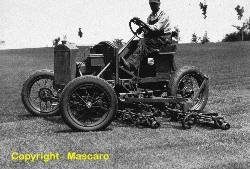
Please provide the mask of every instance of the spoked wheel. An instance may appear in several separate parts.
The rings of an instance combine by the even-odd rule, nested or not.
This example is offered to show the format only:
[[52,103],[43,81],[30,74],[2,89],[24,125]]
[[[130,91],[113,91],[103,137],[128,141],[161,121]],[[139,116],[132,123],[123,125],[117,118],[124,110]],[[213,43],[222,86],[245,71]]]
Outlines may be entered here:
[[195,110],[199,111],[204,109],[208,100],[209,87],[208,83],[208,79],[198,70],[194,67],[183,67],[183,68],[176,72],[172,79],[170,83],[171,93],[174,96],[180,96],[186,98],[190,98],[192,101],[192,105],[191,110]]
[[22,91],[21,94],[22,101],[25,107],[31,114],[41,116],[51,116],[55,115],[59,113],[59,103],[58,92],[57,90],[53,88],[54,74],[52,71],[46,70],[42,70],[36,72],[27,79],[23,85]]
[[82,76],[84,77],[77,78],[70,82],[65,88],[62,95],[60,103],[62,107],[62,114],[65,121],[71,128],[75,130],[86,131],[91,131],[100,130],[105,128],[111,123],[113,116],[117,109],[117,97],[112,87],[104,80],[94,76]]

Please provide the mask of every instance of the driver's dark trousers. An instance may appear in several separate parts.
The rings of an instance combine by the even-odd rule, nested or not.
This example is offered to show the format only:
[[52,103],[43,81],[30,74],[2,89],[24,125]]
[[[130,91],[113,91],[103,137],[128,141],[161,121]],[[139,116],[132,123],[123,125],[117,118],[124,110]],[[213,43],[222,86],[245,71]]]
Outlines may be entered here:
[[136,57],[129,59],[128,60],[129,63],[132,68],[137,69],[138,69],[143,58],[148,56],[154,52],[155,52],[156,49],[160,49],[163,45],[170,44],[171,42],[168,35],[164,36],[154,37],[153,38],[147,37],[140,39],[137,50],[133,53],[138,53],[138,55],[136,55]]

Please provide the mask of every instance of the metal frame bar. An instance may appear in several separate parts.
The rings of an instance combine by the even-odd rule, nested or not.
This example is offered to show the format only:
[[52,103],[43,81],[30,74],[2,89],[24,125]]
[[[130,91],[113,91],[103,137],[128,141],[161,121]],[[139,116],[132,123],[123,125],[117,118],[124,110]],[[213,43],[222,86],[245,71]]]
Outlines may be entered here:
[[175,54],[177,52],[161,52],[158,54]]
[[99,77],[103,74],[103,71],[104,73],[109,66],[110,66],[111,62],[110,62],[99,72],[100,73],[96,76]]

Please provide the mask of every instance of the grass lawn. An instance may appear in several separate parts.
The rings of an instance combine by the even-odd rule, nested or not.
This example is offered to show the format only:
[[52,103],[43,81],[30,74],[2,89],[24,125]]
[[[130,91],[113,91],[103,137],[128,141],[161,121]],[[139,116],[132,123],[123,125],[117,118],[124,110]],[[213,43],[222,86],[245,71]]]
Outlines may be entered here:
[[[112,168],[116,169],[121,168],[127,169],[154,168],[216,168],[220,169],[225,168],[250,168],[250,67],[250,42],[239,42],[235,43],[212,43],[203,45],[199,44],[180,44],[175,58],[178,67],[186,65],[192,65],[197,67],[210,77],[210,92],[208,104],[205,109],[209,112],[217,112],[225,117],[231,125],[231,129],[226,131],[204,127],[194,127],[189,130],[182,130],[180,123],[164,122],[159,129],[138,128],[114,123],[104,131],[96,132],[74,132],[62,121],[61,117],[42,118],[30,116],[21,103],[20,94],[22,85],[32,72],[39,69],[53,69],[53,50],[48,48],[40,49],[31,49],[0,51],[0,126],[0,155],[3,155],[0,159],[1,168]],[[60,159],[50,161],[46,163],[41,160],[34,162],[12,161],[11,156],[12,152],[27,153],[60,153]],[[67,158],[67,152],[74,152],[82,154],[87,153],[105,153],[110,154],[109,160],[93,161],[80,161],[82,160],[69,161]]]

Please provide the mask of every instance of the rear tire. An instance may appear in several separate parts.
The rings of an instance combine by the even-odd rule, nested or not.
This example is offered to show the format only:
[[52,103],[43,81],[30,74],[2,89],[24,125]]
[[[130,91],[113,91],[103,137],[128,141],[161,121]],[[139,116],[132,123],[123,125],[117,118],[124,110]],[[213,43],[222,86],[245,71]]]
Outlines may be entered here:
[[[170,94],[173,96],[179,96],[177,95],[187,98],[191,98],[195,95],[191,92],[195,93],[194,85],[195,87],[195,84],[197,88],[199,88],[204,80],[205,80],[205,75],[200,72],[196,67],[184,66],[184,67],[175,72],[175,74],[171,77],[170,84]],[[191,109],[191,110],[195,110],[200,111],[204,109],[206,105],[208,100],[209,90],[209,83],[206,83],[204,87],[200,93],[197,101],[194,101],[194,103]],[[188,83],[190,84],[185,84]]]
[[83,131],[93,131],[105,129],[112,121],[114,114],[117,110],[118,100],[115,92],[113,88],[104,80],[95,76],[86,75],[75,79],[68,83],[64,89],[61,97],[60,104],[64,121],[74,130]]

